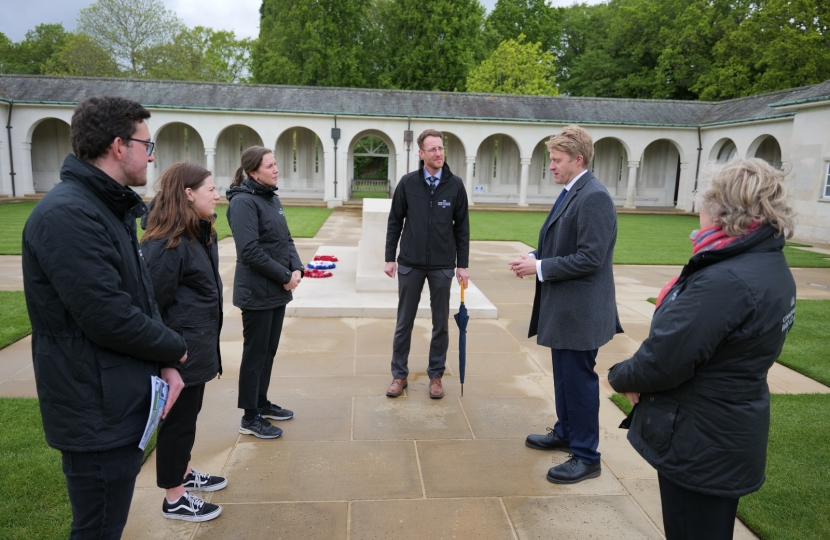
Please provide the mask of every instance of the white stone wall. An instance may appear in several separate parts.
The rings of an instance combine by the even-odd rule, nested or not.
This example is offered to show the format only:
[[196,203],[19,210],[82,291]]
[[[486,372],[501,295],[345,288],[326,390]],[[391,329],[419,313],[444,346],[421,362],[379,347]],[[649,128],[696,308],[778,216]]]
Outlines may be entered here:
[[[547,152],[543,142],[565,125],[535,122],[505,121],[493,122],[457,119],[391,118],[337,115],[336,126],[342,131],[336,150],[330,133],[336,118],[324,115],[166,109],[151,109],[150,134],[157,143],[157,160],[148,172],[148,188],[137,191],[151,196],[153,182],[167,166],[180,159],[192,159],[212,170],[220,187],[225,189],[238,164],[240,150],[238,133],[229,136],[231,126],[242,126],[242,145],[261,144],[275,151],[281,171],[283,197],[320,198],[332,206],[347,200],[353,169],[352,151],[357,141],[368,134],[381,137],[389,147],[389,175],[393,188],[400,177],[418,166],[417,137],[424,129],[433,128],[446,132],[447,160],[453,171],[464,179],[471,202],[519,205],[552,203],[561,188],[554,183],[547,168]],[[700,163],[698,167],[698,129],[694,127],[667,127],[582,124],[597,143],[597,157],[593,165],[597,177],[607,186],[617,205],[630,207],[671,206],[677,190],[677,209],[694,210],[695,181],[699,192],[705,189],[705,176],[724,144],[733,143],[738,156],[754,157],[766,138],[773,137],[780,149],[782,166],[792,173],[791,189],[799,215],[796,236],[805,241],[830,243],[830,199],[822,196],[830,159],[830,102],[790,109],[796,115],[772,120],[700,128]],[[15,104],[12,120],[12,145],[17,195],[31,194],[59,171],[51,169],[70,146],[57,140],[47,127],[71,122],[72,105]],[[0,130],[0,196],[11,196],[7,134],[5,129]],[[284,145],[298,129],[298,171],[293,170],[293,151]],[[491,141],[499,139],[499,157],[494,168]],[[408,151],[403,133],[410,128],[415,138]],[[188,153],[182,147],[184,125],[188,130]],[[3,123],[8,116],[8,104],[0,102]],[[47,119],[54,119],[37,132],[37,127]],[[481,194],[474,186],[485,186]],[[279,149],[276,144],[285,135]]]

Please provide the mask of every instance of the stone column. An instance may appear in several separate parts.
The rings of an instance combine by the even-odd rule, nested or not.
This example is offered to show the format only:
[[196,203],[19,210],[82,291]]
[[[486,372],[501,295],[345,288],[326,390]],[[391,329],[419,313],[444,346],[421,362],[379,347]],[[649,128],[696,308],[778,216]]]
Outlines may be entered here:
[[529,177],[529,169],[531,162],[531,158],[521,158],[520,161],[521,167],[519,193],[519,201],[518,206],[528,206],[527,200],[527,196]]
[[692,194],[693,182],[690,182],[690,171],[688,162],[680,162],[680,175],[678,187],[678,199],[675,208],[680,209],[687,209],[688,201],[690,201]]
[[637,208],[634,203],[636,190],[637,170],[640,164],[639,161],[628,161],[629,173],[628,178],[626,200],[624,208],[631,209]]
[[211,172],[211,174],[215,176],[216,172],[214,169],[215,167],[215,162],[216,148],[205,148],[206,164],[206,169]]
[[22,142],[21,144],[23,161],[20,165],[19,171],[16,175],[17,188],[17,195],[20,196],[30,195],[35,193],[33,182],[33,171],[31,154],[32,142]]
[[144,196],[148,198],[154,197],[157,191],[156,188],[156,184],[158,176],[158,172],[157,163],[155,159],[152,163],[148,163],[147,168],[147,175],[146,173],[147,181],[146,186],[144,190]]
[[476,156],[466,156],[466,173],[465,182],[467,194],[468,202],[469,207],[474,205],[473,198],[473,181],[474,183],[473,174],[474,167]]

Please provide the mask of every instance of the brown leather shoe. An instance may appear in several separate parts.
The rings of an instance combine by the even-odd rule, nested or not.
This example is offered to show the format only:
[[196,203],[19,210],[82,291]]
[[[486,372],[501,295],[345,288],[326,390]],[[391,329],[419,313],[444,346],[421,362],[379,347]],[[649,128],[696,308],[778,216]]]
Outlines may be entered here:
[[435,399],[439,399],[444,397],[444,391],[442,386],[442,382],[441,378],[430,379],[430,398]]
[[402,394],[404,389],[408,387],[407,379],[393,379],[393,380],[386,394],[389,397],[397,397]]

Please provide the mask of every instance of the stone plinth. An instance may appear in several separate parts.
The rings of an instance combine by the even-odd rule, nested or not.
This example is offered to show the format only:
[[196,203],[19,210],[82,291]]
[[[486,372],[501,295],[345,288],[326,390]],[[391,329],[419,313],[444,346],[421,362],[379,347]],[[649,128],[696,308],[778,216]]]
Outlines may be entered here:
[[392,203],[391,199],[363,199],[362,234],[358,246],[356,277],[356,291],[397,291],[397,279],[391,279],[384,273],[385,261],[385,246],[388,218]]
[[[390,278],[381,271],[376,279],[392,284],[392,290],[358,291],[356,287],[356,274],[360,248],[339,246],[321,246],[316,253],[334,255],[339,258],[331,278],[306,278],[294,292],[294,300],[287,305],[286,317],[351,317],[374,318],[395,318],[397,313],[397,279]],[[471,280],[465,294],[465,303],[471,318],[498,318],[497,309],[474,284]],[[426,282],[416,317],[431,317],[428,286]],[[460,302],[460,288],[457,281],[453,279],[450,302],[450,313],[456,313]]]

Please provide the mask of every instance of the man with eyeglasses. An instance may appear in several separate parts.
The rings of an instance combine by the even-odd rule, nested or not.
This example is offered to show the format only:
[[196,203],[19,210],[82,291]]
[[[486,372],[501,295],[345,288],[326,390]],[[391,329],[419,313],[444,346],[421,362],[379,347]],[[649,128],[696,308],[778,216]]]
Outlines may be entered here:
[[[385,273],[392,278],[398,277],[399,299],[391,365],[393,380],[385,395],[392,397],[399,397],[408,385],[408,363],[413,325],[425,280],[429,285],[433,328],[427,373],[430,379],[429,398],[439,399],[444,396],[442,381],[449,342],[448,328],[450,291],[453,275],[464,288],[468,284],[469,240],[468,202],[462,179],[451,172],[444,160],[443,134],[437,130],[427,129],[418,138],[420,164],[417,170],[402,177],[394,193],[388,221],[385,255]],[[400,240],[400,249],[396,261],[396,251]]]
[[146,185],[147,165],[153,161],[149,129],[145,121],[151,114],[137,102],[117,97],[92,97],[80,102],[73,113],[70,130],[74,155],[67,155],[60,173],[61,181],[35,206],[24,228],[22,265],[27,306],[32,326],[33,365],[46,442],[60,451],[73,515],[70,538],[120,538],[125,525],[143,453],[138,447],[150,408],[150,378],[158,374],[171,386],[163,415],[171,408],[183,386],[178,367],[187,357],[184,339],[162,323],[136,236],[136,220],[147,208],[131,187]]

